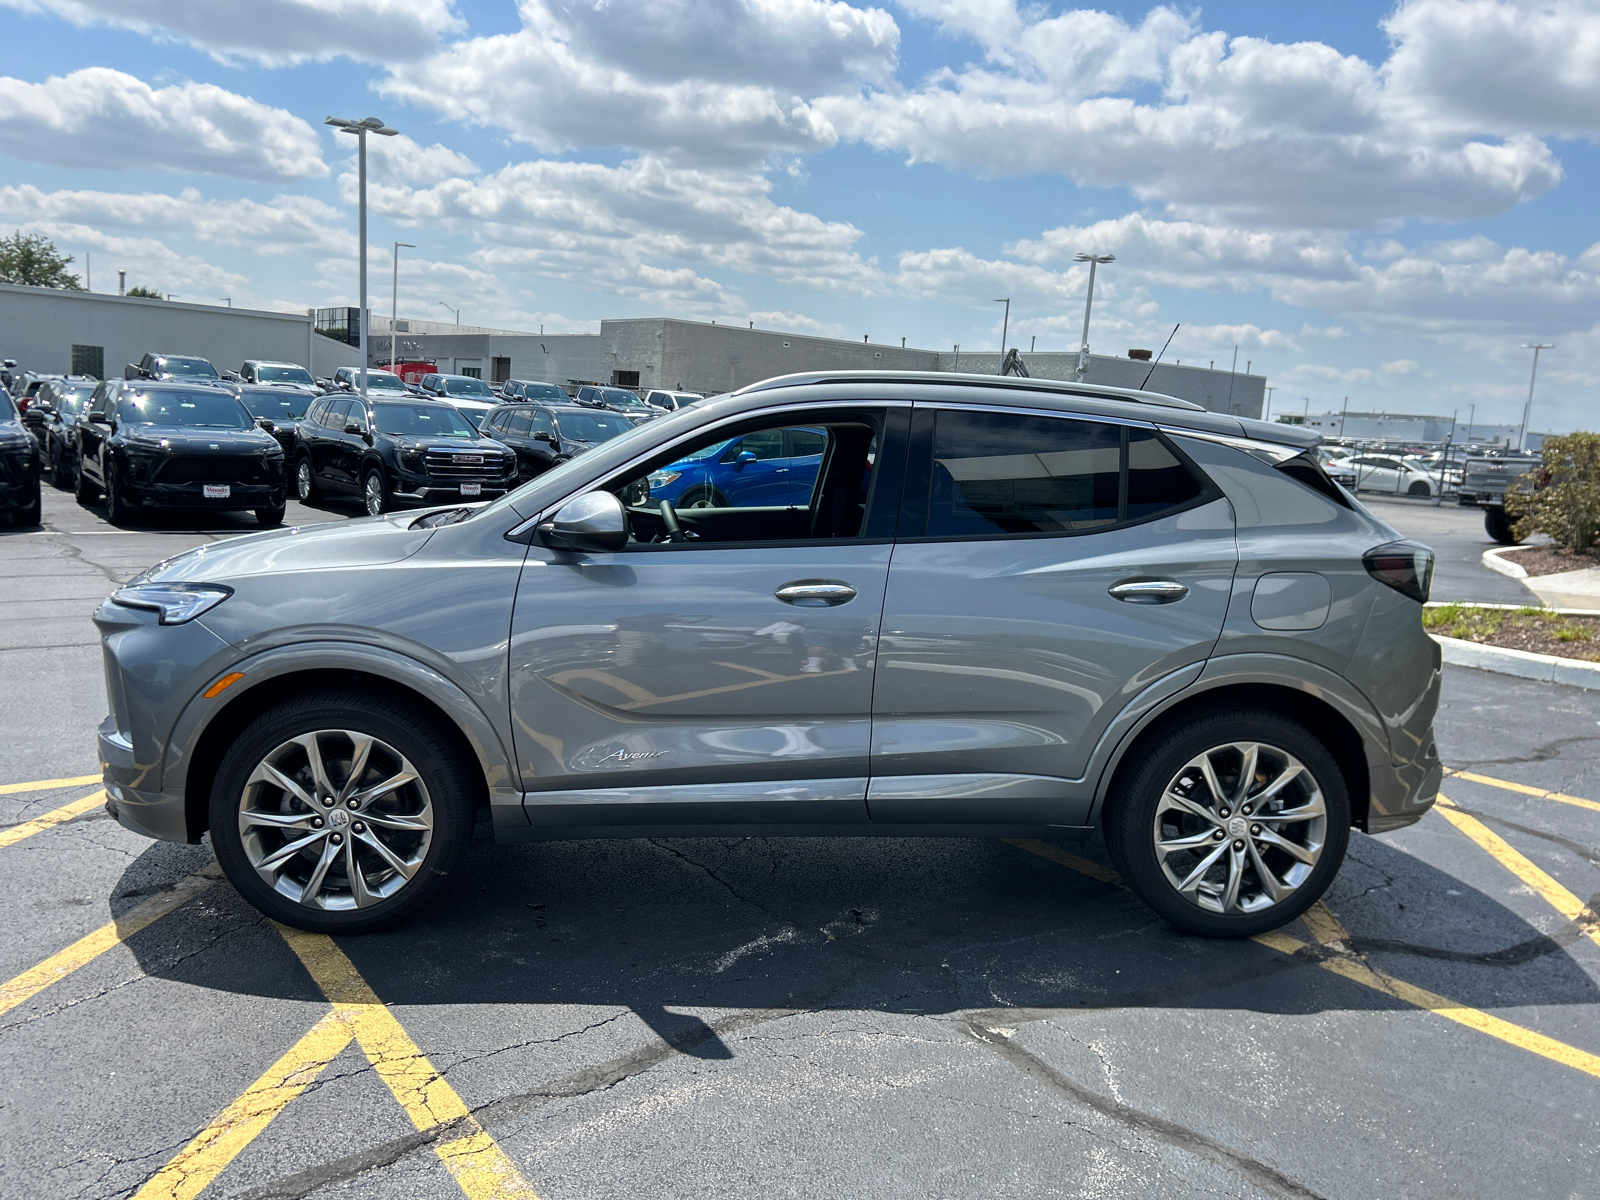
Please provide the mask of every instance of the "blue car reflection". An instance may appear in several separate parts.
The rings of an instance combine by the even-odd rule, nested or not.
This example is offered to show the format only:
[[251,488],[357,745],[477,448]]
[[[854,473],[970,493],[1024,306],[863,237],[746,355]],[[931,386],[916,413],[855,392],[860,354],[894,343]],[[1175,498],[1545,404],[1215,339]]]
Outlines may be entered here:
[[651,501],[666,500],[675,508],[804,506],[810,503],[828,437],[823,429],[793,428],[758,431],[704,448],[649,475]]

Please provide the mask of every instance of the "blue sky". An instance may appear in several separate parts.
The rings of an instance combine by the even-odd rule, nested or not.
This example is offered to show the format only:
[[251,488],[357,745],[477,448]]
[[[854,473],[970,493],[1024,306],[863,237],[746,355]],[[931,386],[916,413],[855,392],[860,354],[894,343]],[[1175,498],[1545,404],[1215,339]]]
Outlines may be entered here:
[[1095,350],[1157,345],[1181,322],[1170,356],[1251,366],[1274,386],[1275,406],[1476,413],[1479,422],[1519,418],[1532,340],[1557,343],[1543,358],[1535,428],[1592,427],[1600,362],[1600,249],[1591,200],[1600,181],[1600,3],[1418,0],[1396,4],[1018,5],[1012,0],[913,0],[876,6],[839,0],[544,0],[0,0],[0,40],[9,50],[0,89],[0,225],[44,232],[79,260],[92,253],[96,290],[114,287],[116,273],[189,300],[292,309],[354,301],[356,281],[350,142],[322,126],[324,115],[383,116],[406,136],[374,147],[371,237],[374,307],[387,311],[390,241],[417,243],[401,260],[401,315],[439,319],[459,304],[464,322],[511,328],[594,330],[602,317],[669,315],[929,346],[999,347],[1001,296],[1012,297],[1012,342],[1075,349],[1086,281],[1075,250],[1116,253],[1096,292]]

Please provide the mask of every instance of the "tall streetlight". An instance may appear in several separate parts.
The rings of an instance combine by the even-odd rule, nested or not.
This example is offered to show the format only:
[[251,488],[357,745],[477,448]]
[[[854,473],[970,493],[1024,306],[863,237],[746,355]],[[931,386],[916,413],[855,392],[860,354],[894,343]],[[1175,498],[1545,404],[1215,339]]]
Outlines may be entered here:
[[438,300],[437,304],[446,308],[454,314],[455,324],[460,325],[460,308],[454,308],[445,302]]
[[1076,372],[1076,381],[1082,382],[1087,372],[1089,347],[1089,330],[1095,279],[1097,265],[1115,262],[1115,255],[1095,255],[1084,252],[1075,255],[1075,261],[1090,263],[1090,270],[1083,331]]
[[389,127],[379,118],[369,117],[357,121],[329,116],[324,123],[358,138],[358,192],[359,258],[359,392],[364,402],[367,396],[368,330],[367,263],[367,178],[366,139],[368,132],[383,136],[395,136],[399,131]]
[[391,372],[394,371],[397,361],[397,298],[398,252],[399,248],[415,248],[415,244],[401,243],[394,241],[393,248],[392,305],[391,328]]
[[1005,306],[1003,322],[1002,341],[1000,352],[1002,371],[1004,367],[1004,363],[1008,330],[1010,298],[994,299],[994,303],[1001,303]]
[[1535,351],[1530,376],[1530,385],[1518,442],[1518,452],[1524,451],[1529,421],[1536,377],[1539,354],[1542,349],[1553,348],[1553,344],[1537,343],[1523,344],[1523,348],[1530,348]]
[[1268,420],[1270,416],[1272,397],[1272,392],[1276,390],[1276,386],[1265,386],[1266,400],[1266,405],[1262,420]]

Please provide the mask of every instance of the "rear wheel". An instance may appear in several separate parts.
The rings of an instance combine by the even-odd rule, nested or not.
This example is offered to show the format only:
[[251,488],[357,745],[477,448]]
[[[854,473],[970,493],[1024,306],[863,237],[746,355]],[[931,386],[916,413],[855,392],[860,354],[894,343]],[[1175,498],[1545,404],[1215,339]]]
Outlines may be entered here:
[[242,732],[220,764],[210,799],[210,826],[217,859],[240,894],[268,916],[301,929],[332,934],[368,932],[402,921],[428,901],[455,867],[470,836],[475,804],[468,766],[454,739],[411,706],[362,692],[326,691],[295,698],[267,710]]
[[364,475],[362,496],[366,511],[371,516],[381,515],[391,510],[393,505],[387,484],[381,469],[372,466]]
[[296,463],[295,472],[296,494],[301,503],[318,503],[322,498],[322,493],[316,482],[310,458],[302,455]]
[[1513,545],[1522,540],[1515,535],[1510,520],[1502,509],[1492,508],[1485,510],[1484,524],[1486,532],[1490,538],[1502,545]]
[[1407,494],[1413,497],[1424,497],[1429,496],[1433,493],[1430,485],[1426,482],[1418,480],[1414,482],[1408,487]]
[[1285,717],[1259,709],[1237,708],[1198,716],[1171,726],[1140,747],[1136,764],[1117,784],[1104,822],[1108,846],[1117,869],[1145,902],[1179,929],[1206,936],[1247,937],[1282,925],[1303,913],[1322,895],[1341,865],[1349,836],[1350,808],[1343,775],[1326,747],[1303,726]]

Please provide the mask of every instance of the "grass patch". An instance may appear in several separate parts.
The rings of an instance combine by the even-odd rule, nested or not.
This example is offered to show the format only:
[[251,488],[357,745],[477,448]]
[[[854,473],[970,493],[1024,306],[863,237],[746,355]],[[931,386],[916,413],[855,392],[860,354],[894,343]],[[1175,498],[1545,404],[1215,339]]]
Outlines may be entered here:
[[1484,608],[1466,604],[1449,604],[1423,609],[1423,628],[1435,635],[1478,643],[1588,660],[1600,660],[1600,645],[1595,645],[1600,629],[1596,618],[1563,616],[1541,608],[1500,609]]

